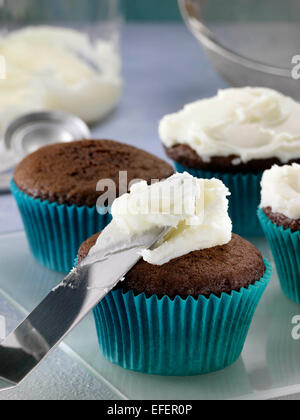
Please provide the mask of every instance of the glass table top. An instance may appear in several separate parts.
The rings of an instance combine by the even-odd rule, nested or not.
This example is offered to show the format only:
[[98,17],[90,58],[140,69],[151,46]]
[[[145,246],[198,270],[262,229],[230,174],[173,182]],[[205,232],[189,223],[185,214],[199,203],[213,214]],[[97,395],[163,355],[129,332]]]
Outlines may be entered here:
[[[98,347],[95,327],[92,314],[88,315],[60,346],[68,355],[78,361],[95,377],[109,387],[116,398],[131,399],[166,399],[268,399],[300,392],[300,340],[292,339],[293,317],[300,314],[300,306],[288,300],[281,292],[276,272],[258,308],[248,335],[242,357],[233,365],[222,371],[203,376],[183,377],[167,377],[147,375],[128,371],[112,364],[104,359]],[[26,315],[62,280],[62,275],[43,268],[31,258],[24,232],[17,232],[0,235],[0,298],[7,300]],[[263,238],[255,238],[251,241],[260,249],[265,257],[273,263],[269,248]]]

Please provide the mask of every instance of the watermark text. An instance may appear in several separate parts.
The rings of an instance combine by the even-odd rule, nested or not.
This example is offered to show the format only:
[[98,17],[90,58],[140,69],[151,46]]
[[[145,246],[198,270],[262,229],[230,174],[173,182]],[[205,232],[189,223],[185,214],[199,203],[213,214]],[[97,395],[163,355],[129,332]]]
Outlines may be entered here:
[[6,78],[6,61],[5,57],[0,55],[0,80],[5,80]]
[[[101,179],[97,184],[96,190],[100,193],[97,202],[97,210],[99,214],[104,215],[111,212],[111,208],[114,202],[114,215],[122,216],[127,215],[135,216],[146,215],[157,215],[186,216],[189,224],[199,224],[199,217],[202,217],[204,213],[204,196],[203,192],[204,185],[201,181],[191,177],[183,177],[181,180],[175,177],[170,179],[168,183],[161,182],[157,179],[152,179],[147,188],[147,183],[139,179],[134,179],[129,182],[127,171],[119,171],[118,186],[114,179]],[[129,198],[116,203],[116,198],[126,194],[129,189],[131,193]],[[197,218],[192,217],[197,213]]]
[[295,326],[292,328],[292,332],[291,334],[293,339],[296,340],[300,340],[300,315],[295,315],[292,319],[291,323]]
[[291,75],[294,80],[299,80],[300,78],[300,55],[295,55],[294,57],[293,55],[292,61],[291,61],[294,66],[292,69]]
[[0,315],[0,341],[4,339],[6,336],[6,320],[4,316]]

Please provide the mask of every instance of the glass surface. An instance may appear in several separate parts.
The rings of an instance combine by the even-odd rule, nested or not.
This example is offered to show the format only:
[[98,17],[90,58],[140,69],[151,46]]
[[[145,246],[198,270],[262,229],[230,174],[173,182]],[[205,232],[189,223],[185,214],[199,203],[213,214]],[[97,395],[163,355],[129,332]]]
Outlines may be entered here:
[[[87,317],[69,336],[60,347],[80,362],[96,377],[110,387],[116,397],[136,399],[263,399],[287,395],[300,391],[300,341],[292,339],[292,318],[296,315],[300,315],[300,307],[283,296],[275,273],[259,306],[251,327],[242,356],[234,365],[222,371],[207,375],[190,377],[163,377],[146,375],[125,370],[106,361],[99,351],[92,313]],[[26,314],[33,309],[50,290],[62,279],[62,275],[47,270],[38,265],[30,255],[25,236],[23,232],[0,235],[0,296],[12,303]],[[268,246],[263,238],[253,240],[267,259],[272,260]]]

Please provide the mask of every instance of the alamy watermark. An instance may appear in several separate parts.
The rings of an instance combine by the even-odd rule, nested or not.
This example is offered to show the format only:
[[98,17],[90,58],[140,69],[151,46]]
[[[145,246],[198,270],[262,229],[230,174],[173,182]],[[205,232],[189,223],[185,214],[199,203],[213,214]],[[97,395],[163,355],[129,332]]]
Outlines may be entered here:
[[[160,183],[160,187],[156,188],[155,185],[160,181],[157,179],[152,179],[149,183],[153,188],[143,188],[136,194],[131,194],[130,200],[123,202],[124,205],[118,207],[117,212],[120,215],[156,215],[160,214],[176,216],[187,215],[194,216],[195,208],[197,206],[197,213],[201,214],[201,203],[204,205],[200,199],[196,203],[194,194],[200,187],[200,181],[190,177],[180,180],[176,179],[164,184]],[[97,202],[97,210],[99,214],[104,215],[111,212],[111,207],[116,198],[121,196],[129,191],[133,185],[144,180],[139,179],[135,179],[128,182],[128,175],[127,171],[119,171],[118,185],[113,179],[108,178],[99,180],[97,184],[96,190],[100,193]],[[191,217],[188,224],[192,224],[198,222]]]
[[292,319],[291,323],[292,323],[293,326],[291,334],[293,339],[296,340],[300,340],[300,315],[295,315]]
[[292,69],[291,74],[292,78],[295,80],[299,80],[300,78],[300,55],[295,55],[294,57],[293,55],[291,62],[294,66]]
[[5,80],[6,78],[6,61],[5,57],[0,55],[0,80]]
[[4,316],[0,315],[0,343],[6,336],[6,320]]

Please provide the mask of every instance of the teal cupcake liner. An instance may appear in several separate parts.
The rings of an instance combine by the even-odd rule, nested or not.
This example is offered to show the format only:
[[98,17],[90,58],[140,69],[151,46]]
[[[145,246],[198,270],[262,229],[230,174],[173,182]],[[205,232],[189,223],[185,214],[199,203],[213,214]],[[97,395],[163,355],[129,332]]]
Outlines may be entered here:
[[50,269],[64,273],[68,272],[73,268],[75,259],[79,248],[83,241],[104,228],[111,221],[111,215],[108,213],[104,215],[99,214],[96,207],[59,205],[56,203],[51,203],[34,198],[22,192],[12,180],[11,182],[11,190],[19,208],[31,251],[35,259],[42,265]]
[[286,229],[282,226],[277,225],[266,216],[262,209],[258,209],[258,217],[272,252],[276,267],[282,290],[287,297],[298,304],[300,303],[300,232],[293,232],[289,229]]
[[257,218],[257,208],[260,202],[260,185],[262,174],[243,174],[241,173],[233,174],[199,170],[186,167],[176,162],[175,163],[175,168],[179,173],[187,172],[196,177],[205,179],[216,178],[222,180],[223,182],[231,192],[231,196],[229,198],[229,215],[233,224],[233,232],[242,236],[262,236],[263,232]]
[[136,295],[131,291],[125,293],[120,289],[110,292],[94,310],[94,316],[101,350],[106,358],[111,362],[124,368],[145,373],[170,376],[175,375],[179,376],[204,374],[222,369],[234,363],[241,354],[253,315],[271,277],[272,269],[269,263],[265,261],[266,271],[263,277],[253,285],[242,289],[238,292],[234,291],[230,294],[223,293],[220,298],[212,294],[208,299],[201,295],[196,299],[192,297],[185,299],[178,296],[172,301],[167,295],[160,299],[155,295],[147,298],[145,294]]

